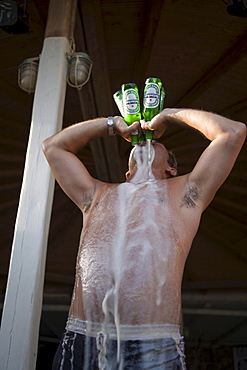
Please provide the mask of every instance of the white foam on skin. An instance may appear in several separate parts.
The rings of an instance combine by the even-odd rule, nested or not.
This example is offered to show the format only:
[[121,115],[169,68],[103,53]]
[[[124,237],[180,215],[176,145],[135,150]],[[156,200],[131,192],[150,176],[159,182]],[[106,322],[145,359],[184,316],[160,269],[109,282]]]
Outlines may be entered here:
[[[105,316],[105,322],[108,322],[110,313],[113,314],[117,333],[118,350],[117,353],[118,361],[120,361],[120,345],[121,333],[119,311],[121,285],[125,283],[125,290],[128,285],[125,281],[132,277],[129,297],[124,299],[133,300],[135,303],[143,300],[143,273],[150,274],[150,279],[156,286],[156,299],[156,306],[160,306],[162,298],[161,292],[166,280],[166,274],[164,270],[164,265],[167,258],[167,249],[155,248],[161,244],[161,236],[157,220],[157,208],[160,207],[159,196],[160,187],[156,183],[155,178],[152,172],[152,164],[155,154],[151,141],[145,146],[137,146],[134,153],[134,158],[137,162],[138,168],[134,177],[129,183],[123,183],[118,186],[118,192],[116,204],[118,205],[118,221],[115,232],[113,255],[113,263],[114,285],[106,294],[102,306]],[[150,271],[143,271],[143,267],[151,265]],[[112,295],[115,303],[112,308]],[[134,216],[138,217],[138,221],[136,224]],[[151,303],[147,302],[147,306]],[[142,208],[140,211],[140,204]]]
[[122,368],[121,343],[121,328],[126,325],[135,326],[150,325],[164,323],[164,315],[177,315],[170,300],[175,297],[171,290],[174,284],[174,271],[176,267],[177,256],[180,252],[174,246],[180,247],[181,226],[173,223],[174,217],[172,203],[168,194],[168,186],[166,181],[156,180],[152,170],[152,164],[156,153],[150,141],[146,146],[137,146],[133,155],[138,167],[134,177],[128,182],[111,186],[107,186],[93,206],[82,236],[83,243],[77,264],[78,290],[82,291],[81,301],[84,308],[84,315],[87,321],[102,323],[99,343],[101,347],[99,359],[99,369],[110,369],[112,364],[107,364],[106,353],[106,344],[109,332],[109,325],[114,325],[116,329],[118,369]]
[[[182,250],[184,241],[183,233],[183,224],[177,218],[177,208],[170,194],[170,184],[166,181],[156,179],[152,171],[152,165],[155,153],[152,143],[148,142],[146,146],[137,146],[133,154],[138,166],[136,173],[130,182],[110,186],[106,184],[101,193],[97,196],[85,222],[85,226],[81,236],[81,246],[77,261],[76,285],[77,303],[75,304],[76,312],[80,312],[82,304],[85,321],[100,324],[99,339],[100,352],[99,359],[99,369],[110,369],[112,364],[107,362],[107,341],[111,326],[115,327],[114,337],[117,341],[118,370],[122,368],[121,337],[124,341],[124,326],[136,327],[147,326],[147,333],[154,325],[179,323],[180,279],[183,254]],[[85,348],[85,353],[90,349]]]

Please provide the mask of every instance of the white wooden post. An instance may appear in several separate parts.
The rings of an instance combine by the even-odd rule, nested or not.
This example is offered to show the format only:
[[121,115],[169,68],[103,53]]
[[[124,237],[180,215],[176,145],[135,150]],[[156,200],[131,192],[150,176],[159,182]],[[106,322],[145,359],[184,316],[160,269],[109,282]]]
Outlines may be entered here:
[[65,37],[50,37],[45,39],[39,65],[39,69],[33,108],[32,121],[19,206],[15,229],[7,288],[2,318],[0,337],[0,370],[34,370],[36,362],[39,328],[42,305],[43,288],[47,241],[54,189],[54,180],[41,149],[41,144],[44,139],[54,134],[62,128],[66,84],[67,62],[65,53],[69,50],[69,40]]

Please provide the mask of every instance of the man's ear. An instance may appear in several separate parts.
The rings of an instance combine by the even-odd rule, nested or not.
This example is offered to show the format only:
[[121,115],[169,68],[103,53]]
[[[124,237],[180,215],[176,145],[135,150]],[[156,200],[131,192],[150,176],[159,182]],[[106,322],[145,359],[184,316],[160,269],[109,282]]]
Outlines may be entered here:
[[177,174],[177,170],[175,168],[169,167],[166,169],[166,174],[167,172],[170,176],[175,177]]
[[129,169],[125,174],[126,179],[128,182],[128,180],[131,175]]

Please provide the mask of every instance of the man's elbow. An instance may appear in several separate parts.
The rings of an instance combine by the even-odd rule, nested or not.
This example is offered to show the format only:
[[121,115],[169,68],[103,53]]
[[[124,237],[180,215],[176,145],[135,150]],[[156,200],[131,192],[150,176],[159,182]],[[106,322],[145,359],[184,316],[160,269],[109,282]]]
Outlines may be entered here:
[[247,128],[245,124],[239,121],[234,121],[229,132],[228,130],[228,140],[235,146],[242,146],[246,138]]
[[53,147],[51,138],[49,138],[45,139],[42,143],[42,147],[43,153],[44,153],[47,158],[49,154],[52,150],[52,146]]
[[247,132],[247,128],[245,124],[241,122],[237,122],[236,129],[235,127],[236,133],[236,135],[239,141],[243,143],[245,141]]

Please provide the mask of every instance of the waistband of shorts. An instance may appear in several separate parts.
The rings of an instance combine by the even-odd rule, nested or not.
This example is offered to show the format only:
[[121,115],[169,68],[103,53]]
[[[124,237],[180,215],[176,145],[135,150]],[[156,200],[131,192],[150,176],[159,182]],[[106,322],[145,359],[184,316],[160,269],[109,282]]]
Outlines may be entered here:
[[99,333],[101,332],[107,335],[111,339],[117,339],[119,333],[122,340],[151,339],[173,338],[176,341],[183,339],[180,333],[180,325],[162,324],[156,324],[134,325],[120,325],[119,332],[114,324],[104,324],[80,320],[80,319],[69,317],[66,324],[66,330],[74,332],[78,334],[94,337],[96,338]]

